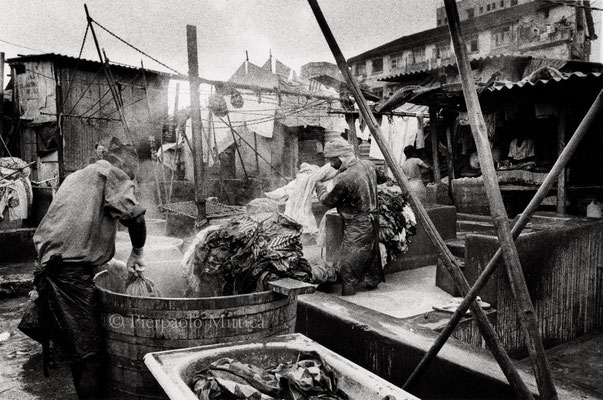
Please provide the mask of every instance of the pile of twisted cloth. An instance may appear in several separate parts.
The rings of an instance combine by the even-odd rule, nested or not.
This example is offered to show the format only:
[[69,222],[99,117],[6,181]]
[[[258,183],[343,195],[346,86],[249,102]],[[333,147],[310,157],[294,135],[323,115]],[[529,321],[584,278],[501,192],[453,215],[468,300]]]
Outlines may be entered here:
[[242,363],[229,358],[222,358],[212,363],[209,367],[197,372],[191,383],[191,387],[200,400],[219,399],[223,400],[242,399],[255,399],[259,400],[280,399],[310,400],[314,399],[333,400],[347,400],[348,396],[344,392],[337,388],[337,378],[331,369],[316,352],[299,353],[298,360],[292,363],[282,364],[264,369],[254,365]]
[[240,216],[233,218],[223,226],[211,226],[199,234],[184,258],[185,277],[188,283],[187,296],[196,297],[207,297],[249,293],[267,290],[267,282],[281,278],[287,277],[306,282],[312,282],[312,270],[308,262],[303,256],[301,241],[301,225],[289,217],[276,212]]
[[402,192],[399,186],[392,184],[384,184],[378,186],[378,206],[379,224],[380,228],[379,233],[379,243],[384,245],[387,253],[387,258],[384,258],[382,253],[382,260],[392,261],[407,251],[411,236],[416,235],[416,218],[414,213],[410,207],[406,196]]

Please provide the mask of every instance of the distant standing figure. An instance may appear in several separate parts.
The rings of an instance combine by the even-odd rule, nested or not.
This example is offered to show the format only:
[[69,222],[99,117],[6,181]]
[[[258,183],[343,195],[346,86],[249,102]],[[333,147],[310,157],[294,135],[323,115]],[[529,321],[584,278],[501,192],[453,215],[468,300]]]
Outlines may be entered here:
[[427,169],[431,169],[431,166],[430,166],[417,157],[416,148],[411,145],[404,147],[404,153],[407,158],[402,165],[402,170],[409,180],[411,190],[416,193],[420,200],[424,202],[427,197],[426,188],[421,177],[421,167]]

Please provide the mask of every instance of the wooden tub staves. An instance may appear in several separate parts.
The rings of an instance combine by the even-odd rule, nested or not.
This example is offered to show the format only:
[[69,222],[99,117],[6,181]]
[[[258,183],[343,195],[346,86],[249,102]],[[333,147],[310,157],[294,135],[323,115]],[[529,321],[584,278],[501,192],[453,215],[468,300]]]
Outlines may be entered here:
[[143,358],[146,353],[220,343],[251,341],[281,334],[292,333],[295,329],[297,294],[313,291],[315,286],[288,282],[273,285],[277,290],[244,295],[204,298],[156,298],[134,297],[123,294],[123,283],[105,270],[96,276],[96,285],[99,290],[102,309],[102,319],[109,362],[109,375],[111,390],[118,398],[131,399],[166,399],[164,392],[144,365]]

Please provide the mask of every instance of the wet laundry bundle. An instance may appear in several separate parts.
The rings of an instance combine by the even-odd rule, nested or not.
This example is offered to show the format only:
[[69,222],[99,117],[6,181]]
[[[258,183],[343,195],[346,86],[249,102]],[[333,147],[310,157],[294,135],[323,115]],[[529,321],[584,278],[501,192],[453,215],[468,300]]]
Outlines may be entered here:
[[402,192],[399,186],[382,184],[378,186],[378,210],[380,231],[379,232],[379,240],[386,248],[388,262],[403,254],[407,251],[411,236],[416,235],[416,218],[414,213],[410,207],[407,197]]
[[299,353],[298,359],[294,362],[282,364],[264,369],[254,365],[244,363],[228,358],[222,358],[212,363],[206,368],[196,373],[191,382],[191,388],[200,400],[209,400],[256,399],[260,400],[281,399],[309,400],[314,399],[337,400],[347,400],[348,396],[337,387],[337,379],[332,369],[322,359],[317,353],[313,352]]
[[285,215],[274,212],[240,216],[233,218],[223,226],[211,226],[200,233],[185,256],[183,264],[188,285],[187,297],[208,297],[250,293],[267,290],[269,281],[287,277],[306,282],[312,282],[312,268],[303,256],[301,241],[301,225]]

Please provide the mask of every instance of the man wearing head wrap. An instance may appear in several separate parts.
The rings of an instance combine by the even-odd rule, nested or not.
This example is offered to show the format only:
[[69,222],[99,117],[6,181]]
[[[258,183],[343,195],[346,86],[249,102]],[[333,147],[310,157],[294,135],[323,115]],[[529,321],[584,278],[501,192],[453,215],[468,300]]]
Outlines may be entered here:
[[386,178],[384,174],[376,168],[372,162],[358,159],[354,154],[352,145],[343,139],[337,139],[326,143],[324,150],[324,154],[334,168],[339,170],[339,174],[333,179],[333,188],[329,193],[323,184],[317,185],[317,192],[319,200],[328,207],[336,207],[343,218],[343,238],[340,256],[336,266],[343,280],[342,295],[355,295],[355,289],[364,278],[367,289],[374,289],[383,279],[378,242],[379,225],[377,211],[377,184],[383,182]]
[[47,375],[48,351],[50,341],[60,347],[69,359],[75,386],[79,398],[102,398],[107,386],[104,378],[106,373],[104,366],[105,352],[100,317],[93,280],[95,269],[111,260],[115,252],[115,240],[118,222],[128,227],[133,249],[126,266],[131,273],[140,273],[143,269],[142,250],[146,239],[145,210],[136,200],[134,180],[138,165],[137,151],[132,146],[123,144],[114,137],[104,158],[69,175],[61,185],[34,236],[34,244],[38,254],[38,262],[34,280],[37,293],[36,303],[40,310],[42,334],[40,340],[43,344],[45,371]]

